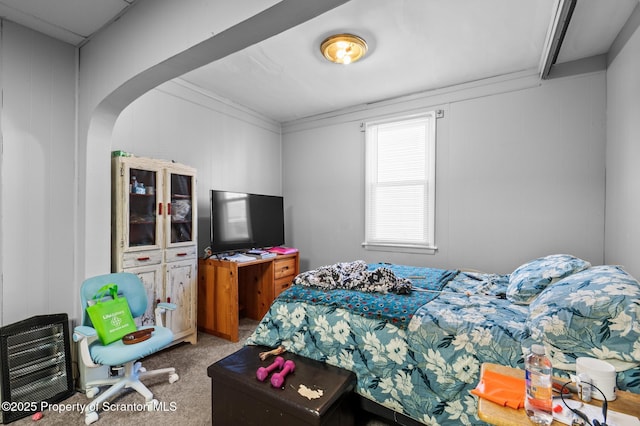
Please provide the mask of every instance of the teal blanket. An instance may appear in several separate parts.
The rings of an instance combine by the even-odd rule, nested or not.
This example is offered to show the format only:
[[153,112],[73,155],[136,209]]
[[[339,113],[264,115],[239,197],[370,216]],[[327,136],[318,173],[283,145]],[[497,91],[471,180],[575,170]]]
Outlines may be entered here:
[[378,263],[368,265],[368,271],[374,271],[380,268],[389,268],[397,277],[408,278],[412,283],[412,291],[408,294],[387,293],[383,294],[344,289],[334,289],[329,291],[319,288],[297,285],[292,286],[280,295],[279,299],[284,302],[304,302],[323,305],[335,308],[343,308],[369,319],[378,320],[390,323],[400,328],[406,328],[416,311],[422,306],[435,298],[440,290],[457,274],[458,270],[450,270]]

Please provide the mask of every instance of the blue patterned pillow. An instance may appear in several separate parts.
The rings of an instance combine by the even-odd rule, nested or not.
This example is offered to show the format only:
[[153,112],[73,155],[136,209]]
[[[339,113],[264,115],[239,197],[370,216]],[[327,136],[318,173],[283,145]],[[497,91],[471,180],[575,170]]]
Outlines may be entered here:
[[530,306],[530,312],[526,325],[530,332],[532,340],[542,342],[549,348],[559,362],[574,363],[576,357],[582,356],[636,362],[640,360],[640,284],[620,267],[607,265],[590,268],[567,277],[544,290]]
[[590,267],[590,263],[576,257],[564,254],[555,254],[536,259],[520,266],[510,275],[506,296],[511,302],[519,304],[530,304],[548,285],[553,283],[576,272],[581,271]]

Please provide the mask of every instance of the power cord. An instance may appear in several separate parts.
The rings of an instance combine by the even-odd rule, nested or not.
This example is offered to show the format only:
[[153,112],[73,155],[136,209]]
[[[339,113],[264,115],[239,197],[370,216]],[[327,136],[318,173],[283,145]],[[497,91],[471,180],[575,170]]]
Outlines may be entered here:
[[[606,422],[607,420],[608,402],[604,394],[598,387],[593,384],[590,384],[591,387],[599,392],[602,397],[603,402],[602,405],[602,410],[603,422],[601,422],[597,419],[589,420],[586,414],[579,410],[575,409],[568,405],[564,398],[564,394],[567,387],[572,382],[570,381],[563,384],[560,392],[560,396],[563,404],[577,416],[585,422],[590,426],[608,426]],[[577,423],[572,423],[573,426]]]

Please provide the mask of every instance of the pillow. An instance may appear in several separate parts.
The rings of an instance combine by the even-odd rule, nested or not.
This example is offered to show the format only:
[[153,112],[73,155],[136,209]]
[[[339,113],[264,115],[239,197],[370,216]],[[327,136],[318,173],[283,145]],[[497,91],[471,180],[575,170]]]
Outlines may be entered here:
[[558,361],[570,362],[581,356],[635,362],[640,361],[640,284],[620,267],[607,265],[590,268],[572,275],[545,289],[529,307],[530,312],[526,324],[532,341],[542,342],[555,353]]
[[564,254],[555,254],[536,259],[520,266],[510,275],[506,296],[512,302],[518,304],[529,304],[548,286],[556,281],[575,273],[591,267],[590,263],[576,257]]

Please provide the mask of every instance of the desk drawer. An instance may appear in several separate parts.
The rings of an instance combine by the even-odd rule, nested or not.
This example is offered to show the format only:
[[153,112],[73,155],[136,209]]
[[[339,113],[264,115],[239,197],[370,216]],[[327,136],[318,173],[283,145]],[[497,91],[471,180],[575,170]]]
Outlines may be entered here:
[[281,293],[292,285],[293,277],[293,276],[289,277],[285,277],[280,279],[275,280],[274,285],[274,298],[277,298],[280,293]]
[[290,280],[293,280],[295,273],[296,268],[295,267],[295,258],[288,258],[284,259],[276,259],[274,262],[274,279],[277,280],[282,279],[280,278],[290,277]]

